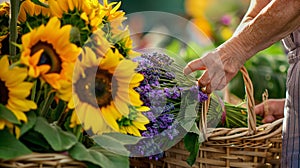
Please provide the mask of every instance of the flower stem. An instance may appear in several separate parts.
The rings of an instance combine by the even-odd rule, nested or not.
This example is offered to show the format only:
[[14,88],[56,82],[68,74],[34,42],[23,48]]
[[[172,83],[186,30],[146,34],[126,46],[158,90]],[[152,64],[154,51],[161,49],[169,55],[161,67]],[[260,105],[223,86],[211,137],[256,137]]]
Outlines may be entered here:
[[44,117],[47,117],[50,105],[51,105],[53,100],[54,100],[55,94],[55,92],[50,92],[47,97],[40,111],[40,115]]
[[16,56],[16,48],[15,44],[17,40],[17,19],[19,11],[19,5],[20,1],[18,0],[11,0],[10,2],[11,6],[11,10],[10,27],[10,31],[9,42],[10,40],[9,46],[10,56]]

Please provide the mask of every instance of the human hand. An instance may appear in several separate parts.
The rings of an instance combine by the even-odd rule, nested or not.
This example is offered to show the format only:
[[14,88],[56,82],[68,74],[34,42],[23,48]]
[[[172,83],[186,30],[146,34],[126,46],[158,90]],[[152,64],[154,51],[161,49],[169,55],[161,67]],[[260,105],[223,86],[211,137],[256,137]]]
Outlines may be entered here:
[[[285,99],[269,99],[265,102],[261,103],[255,106],[255,113],[258,115],[262,116],[263,118],[262,122],[265,123],[269,123],[281,118],[283,118],[284,114],[284,109]],[[269,104],[268,105],[268,110],[265,111],[265,103]]]
[[240,47],[239,43],[229,41],[220,46],[215,50],[206,54],[202,57],[194,60],[188,63],[184,70],[184,74],[187,75],[197,70],[206,70],[199,79],[198,84],[202,91],[209,94],[215,90],[220,90],[224,88],[231,79],[235,76],[242,66],[248,57],[247,52],[243,51],[243,47]]

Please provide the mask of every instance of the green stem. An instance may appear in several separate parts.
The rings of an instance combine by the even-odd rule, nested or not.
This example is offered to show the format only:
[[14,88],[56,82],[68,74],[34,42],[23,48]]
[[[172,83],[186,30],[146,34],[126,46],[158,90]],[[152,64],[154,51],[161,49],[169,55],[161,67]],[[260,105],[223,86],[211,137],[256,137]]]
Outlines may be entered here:
[[72,113],[72,111],[63,111],[60,115],[57,121],[57,125],[60,127],[64,126],[63,125],[66,121],[66,119],[68,115],[68,113]]
[[47,114],[49,110],[49,108],[53,101],[55,96],[55,92],[50,92],[45,101],[41,109],[40,114],[42,117],[47,117]]
[[17,40],[18,33],[17,32],[17,21],[19,10],[19,5],[20,1],[18,0],[11,0],[10,2],[11,6],[11,10],[10,27],[10,35],[9,42],[10,40],[9,46],[10,56],[16,56],[16,48],[15,44]]
[[77,138],[78,142],[80,140],[82,133],[81,131],[82,129],[81,125],[77,125],[74,129],[75,129],[75,132],[74,133]]

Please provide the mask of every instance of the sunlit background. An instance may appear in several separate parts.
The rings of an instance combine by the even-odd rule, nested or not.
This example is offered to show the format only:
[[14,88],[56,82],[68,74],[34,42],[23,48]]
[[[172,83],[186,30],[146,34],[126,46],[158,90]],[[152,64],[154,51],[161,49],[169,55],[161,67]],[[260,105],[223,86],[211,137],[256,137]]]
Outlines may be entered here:
[[[247,10],[249,5],[250,0],[166,0],[162,1],[156,0],[122,0],[121,9],[125,11],[129,17],[128,23],[130,28],[138,32],[144,32],[141,34],[133,36],[134,42],[136,49],[151,47],[160,47],[165,48],[179,54],[186,62],[199,57],[204,53],[213,49],[231,37],[234,31],[240,22]],[[288,63],[280,41],[269,48],[259,53],[245,64],[254,85],[255,90],[254,93],[257,104],[262,101],[262,93],[267,89],[269,93],[269,98],[285,98],[285,82]],[[148,33],[141,29],[154,30],[159,29],[162,31],[170,32],[183,31],[181,23],[172,23],[172,25],[167,27],[159,24],[153,24],[153,20],[156,20],[160,18],[149,18],[137,17],[136,12],[144,12],[146,11],[157,11],[170,13],[184,18],[190,21],[197,26],[202,34],[201,37],[197,35],[199,32],[186,28],[187,34],[192,35],[194,39],[191,39],[187,44],[183,44],[175,39],[166,38],[163,36],[152,35]],[[241,74],[238,74],[230,83],[228,87],[224,91],[226,100],[235,103],[244,98],[245,93]]]

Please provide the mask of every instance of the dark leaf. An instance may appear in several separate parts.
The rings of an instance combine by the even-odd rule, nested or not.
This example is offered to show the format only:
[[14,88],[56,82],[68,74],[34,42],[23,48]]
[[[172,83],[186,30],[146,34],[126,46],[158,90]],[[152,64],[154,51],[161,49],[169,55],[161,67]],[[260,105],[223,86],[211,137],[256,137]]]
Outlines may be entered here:
[[6,130],[1,130],[0,133],[1,140],[0,141],[0,158],[3,159],[10,159],[24,155],[26,155],[31,153],[33,152],[29,149],[12,135],[9,131],[5,129]]
[[40,117],[38,117],[37,120],[34,130],[38,132],[43,135],[43,136],[55,151],[62,151],[70,149],[72,146],[76,144],[77,140],[74,134],[70,133],[71,132],[64,131],[59,127],[55,125],[50,125],[44,118]]
[[17,118],[13,113],[12,111],[8,109],[2,104],[0,104],[0,119],[3,119],[8,121],[14,124],[21,124],[19,120]]

